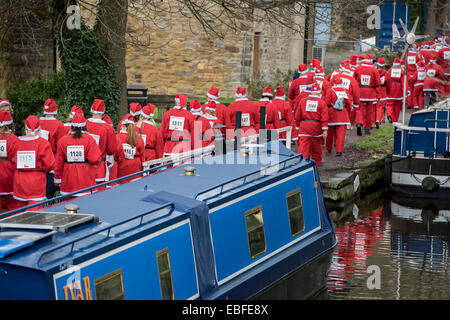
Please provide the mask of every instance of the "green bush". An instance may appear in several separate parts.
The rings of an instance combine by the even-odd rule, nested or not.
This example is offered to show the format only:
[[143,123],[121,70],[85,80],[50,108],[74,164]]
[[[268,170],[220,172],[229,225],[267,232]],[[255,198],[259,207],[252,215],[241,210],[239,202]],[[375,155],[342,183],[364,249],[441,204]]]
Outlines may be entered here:
[[286,73],[284,73],[278,69],[277,69],[275,73],[275,80],[271,82],[262,81],[258,80],[246,80],[247,86],[247,92],[249,99],[260,100],[262,92],[264,88],[269,86],[272,90],[275,97],[275,91],[279,84],[284,88],[287,96],[288,90],[289,82],[293,75],[295,71],[289,71]]
[[55,100],[58,106],[58,113],[57,117],[63,120],[69,111],[67,106],[63,104],[65,99],[64,95],[65,91],[64,77],[60,72],[47,78],[44,77],[38,80],[28,82],[24,84],[13,84],[7,93],[7,98],[11,103],[13,107],[13,115],[16,128],[16,131],[24,133],[23,131],[25,120],[29,115],[41,116],[43,113],[43,107],[45,102],[49,97]]

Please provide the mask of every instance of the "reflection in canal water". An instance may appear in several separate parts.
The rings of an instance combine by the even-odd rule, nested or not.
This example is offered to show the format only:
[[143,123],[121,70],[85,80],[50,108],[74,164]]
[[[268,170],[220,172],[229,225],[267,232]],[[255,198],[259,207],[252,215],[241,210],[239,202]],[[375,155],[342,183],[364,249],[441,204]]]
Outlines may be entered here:
[[403,202],[398,199],[390,199],[379,202],[376,209],[371,208],[367,211],[361,210],[345,222],[336,222],[336,234],[338,238],[338,244],[334,251],[332,262],[328,278],[328,287],[327,298],[334,299],[413,299],[426,300],[430,299],[443,300],[450,299],[450,268],[449,263],[450,243],[450,208],[441,208],[418,201],[423,207],[412,207],[410,201]]

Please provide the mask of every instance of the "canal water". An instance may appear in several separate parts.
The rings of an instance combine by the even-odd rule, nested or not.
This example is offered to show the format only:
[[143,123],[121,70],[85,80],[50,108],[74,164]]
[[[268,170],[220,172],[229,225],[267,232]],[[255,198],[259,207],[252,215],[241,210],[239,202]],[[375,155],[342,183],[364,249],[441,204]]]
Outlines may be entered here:
[[338,212],[333,212],[340,218],[335,224],[338,244],[334,251],[328,279],[328,289],[320,299],[371,299],[394,300],[408,299],[421,300],[450,300],[450,267],[449,263],[450,245],[450,207],[438,207],[425,201],[415,201],[391,198],[382,191],[378,191]]

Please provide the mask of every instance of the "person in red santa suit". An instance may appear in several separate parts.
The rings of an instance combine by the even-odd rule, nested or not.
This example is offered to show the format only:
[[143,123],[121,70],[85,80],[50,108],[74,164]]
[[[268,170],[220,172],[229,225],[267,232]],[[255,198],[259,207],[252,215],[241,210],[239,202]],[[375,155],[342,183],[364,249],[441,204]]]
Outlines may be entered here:
[[310,64],[310,72],[309,70],[308,76],[314,78],[316,73],[319,68],[321,68],[321,61],[316,59],[311,59]]
[[[94,139],[90,135],[86,133],[86,120],[83,114],[79,112],[74,115],[72,121],[71,132],[60,139],[55,161],[55,183],[61,184],[60,188],[62,196],[86,188],[96,185],[96,180],[97,168],[101,161],[101,152]],[[73,196],[78,197],[90,194],[90,192],[82,192]]]
[[302,93],[305,95],[300,98],[309,95],[309,89],[314,82],[313,76],[309,72],[306,64],[300,64],[298,68],[299,76],[298,78],[294,80],[289,88],[288,96],[290,105],[294,110],[295,102],[296,98]]
[[426,77],[424,83],[423,90],[425,94],[425,106],[431,105],[440,99],[440,95],[443,95],[445,90],[444,85],[445,76],[442,68],[437,62],[436,57],[430,59],[429,63],[426,67]]
[[46,187],[47,181],[46,174],[54,169],[55,159],[50,143],[46,139],[39,137],[40,121],[36,116],[28,116],[25,122],[25,127],[26,135],[18,137],[11,159],[16,169],[14,174],[13,191],[13,197],[21,202],[19,208],[46,200]]
[[156,106],[152,104],[148,104],[143,107],[140,115],[141,119],[141,126],[137,129],[140,136],[143,140],[145,148],[145,152],[144,161],[148,161],[162,158],[164,153],[164,141],[162,135],[160,131],[152,120],[154,115],[154,111]]
[[113,128],[102,119],[105,112],[105,104],[103,100],[99,99],[95,99],[91,107],[92,118],[86,120],[86,125],[88,133],[93,137],[100,149],[101,153],[101,163],[98,165],[96,183],[102,183],[110,180],[109,174],[113,165],[111,156],[107,160],[107,156],[116,154],[118,147],[116,138],[116,134]]
[[387,93],[386,95],[385,76],[386,76],[385,63],[385,59],[381,57],[381,58],[378,59],[377,64],[377,69],[379,73],[380,77],[380,84],[381,84],[377,91],[377,98],[378,98],[376,106],[376,122],[375,120],[376,128],[378,129],[382,121],[382,120],[385,110]]
[[64,125],[64,131],[66,136],[72,129],[71,130],[73,116],[77,113],[81,113],[84,117],[84,113],[81,106],[75,105],[74,105],[69,113],[68,117],[63,125]]
[[302,154],[304,158],[309,158],[311,154],[316,163],[317,166],[320,166],[322,162],[322,151],[323,137],[326,138],[326,134],[328,127],[328,108],[321,96],[321,89],[317,83],[314,83],[311,89],[311,94],[307,97],[301,100],[294,116],[297,128],[299,126],[299,139],[298,152]]
[[322,67],[320,65],[316,70],[314,80],[317,84],[318,83],[322,90],[322,96],[325,96],[327,91],[331,89],[332,87],[331,83],[325,78],[325,73]]
[[13,198],[13,179],[16,168],[10,160],[14,152],[14,148],[18,139],[16,135],[14,135],[14,125],[12,115],[7,111],[0,111],[0,210],[4,208],[7,211],[11,211],[18,208],[20,206],[20,202]]
[[415,43],[408,52],[407,55],[406,59],[407,67],[407,91],[406,104],[408,108],[412,108],[413,106],[413,88],[409,86],[411,82],[411,79],[414,75],[417,69],[417,63],[421,58],[421,57],[418,50],[416,49],[417,43]]
[[385,82],[387,98],[386,113],[388,119],[390,123],[398,121],[400,113],[402,109],[403,91],[404,75],[404,71],[401,66],[401,62],[399,58],[395,58],[393,62],[393,66],[386,72],[385,77]]
[[427,41],[423,41],[419,50],[419,53],[423,60],[425,64],[428,64],[430,58],[429,51],[429,46]]
[[[134,121],[134,117],[129,113],[122,122],[120,131],[116,136],[118,147],[118,149],[115,155],[115,160],[118,165],[118,170],[117,177],[120,178],[143,170],[143,163],[145,160],[145,152],[144,143],[141,137],[137,134]],[[123,182],[127,182],[139,179],[141,177],[139,176],[124,180]]]
[[188,99],[186,96],[177,94],[175,98],[175,105],[173,109],[169,110],[164,114],[161,125],[160,130],[164,140],[165,140],[164,151],[164,156],[168,156],[177,155],[181,153],[188,152],[192,150],[193,143],[191,138],[193,134],[194,122],[194,117],[191,112],[186,109],[186,104]]
[[[269,130],[277,129],[282,127],[279,116],[278,111],[278,107],[272,103],[273,92],[269,86],[263,89],[260,101],[256,103],[258,111],[258,114],[260,114],[261,107],[265,105],[265,129],[271,129]],[[262,121],[260,116],[260,126]],[[260,128],[258,126],[258,131]]]
[[370,130],[375,121],[375,105],[377,101],[377,91],[380,84],[380,76],[378,71],[371,63],[370,57],[366,56],[356,68],[353,75],[360,87],[360,104],[356,111],[357,135],[362,136],[362,125],[364,128],[364,134],[370,134]]
[[202,106],[198,100],[192,99],[190,103],[190,110],[194,118],[194,129],[192,137],[193,141],[193,149],[198,149],[203,148],[214,143],[214,136],[209,122],[203,115]]
[[241,112],[241,137],[246,137],[258,134],[259,126],[259,115],[256,104],[252,101],[248,100],[246,92],[246,88],[238,87],[235,94],[236,100],[228,106],[226,115],[227,119],[226,121],[227,127],[226,138],[230,140],[234,139],[234,133],[236,125],[236,112],[239,111]]
[[446,94],[444,95],[448,97],[450,94],[450,39],[446,39],[443,45],[443,46],[439,51],[437,55],[437,60],[438,64],[442,67],[444,73],[445,79],[444,90]]
[[328,107],[328,131],[326,141],[326,148],[330,153],[333,148],[334,140],[336,137],[336,156],[341,156],[343,152],[344,148],[346,132],[347,128],[350,124],[349,114],[352,109],[352,103],[343,85],[342,78],[338,75],[333,78],[333,86],[331,90],[326,93],[325,102]]
[[[341,68],[340,76],[342,84],[348,95],[352,103],[352,109],[349,115],[350,117],[350,124],[349,129],[353,131],[353,125],[355,124],[356,116],[356,111],[360,104],[360,88],[358,83],[353,76],[353,72],[351,68],[349,63],[344,63]],[[356,65],[356,59],[355,62]]]
[[[295,123],[294,118],[294,114],[291,105],[285,101],[285,91],[283,87],[279,85],[276,90],[275,97],[272,102],[278,109],[279,119],[280,123],[280,127],[283,128],[289,126],[291,127],[291,140],[295,142],[298,141],[298,134]],[[279,132],[279,139],[285,142],[287,136],[286,132]]]
[[202,105],[202,110],[203,114],[205,114],[205,110],[207,106],[209,101],[214,101],[215,103],[216,108],[215,112],[215,116],[221,124],[226,125],[226,111],[227,107],[223,104],[218,102],[219,96],[219,89],[213,86],[212,86],[208,92],[207,93],[207,101],[206,103]]
[[425,65],[422,59],[417,62],[417,69],[410,80],[409,87],[412,88],[413,94],[412,92],[413,98],[413,108],[416,109],[423,109],[424,107],[424,102],[425,98],[423,88],[426,75]]

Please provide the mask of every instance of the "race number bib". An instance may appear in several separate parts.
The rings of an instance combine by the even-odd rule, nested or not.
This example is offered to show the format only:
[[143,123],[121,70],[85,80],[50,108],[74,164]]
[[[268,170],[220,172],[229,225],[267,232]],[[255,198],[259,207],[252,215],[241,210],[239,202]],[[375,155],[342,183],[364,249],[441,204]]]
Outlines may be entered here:
[[349,79],[345,78],[341,78],[342,80],[343,87],[348,90],[350,86],[351,82]]
[[317,112],[318,105],[318,101],[313,101],[307,100],[305,111],[310,112]]
[[246,113],[242,113],[241,118],[241,126],[250,126],[250,114]]
[[48,141],[49,137],[49,131],[41,129],[39,132],[39,136],[42,138],[43,138]]
[[431,69],[427,70],[427,76],[430,77],[434,77],[436,72],[436,70],[434,69]]
[[7,157],[7,141],[5,140],[0,140],[0,157]]
[[171,116],[169,122],[169,130],[182,131],[183,131],[184,127],[184,123],[185,119],[186,118],[182,117]]
[[84,146],[82,145],[76,146],[71,145],[67,146],[67,162],[83,162],[85,161]]
[[396,69],[391,69],[391,78],[400,78],[401,76],[401,69],[394,68]]
[[417,64],[416,63],[416,56],[408,56],[407,59],[407,63],[411,65]]
[[361,75],[361,85],[368,86],[370,85],[371,76],[369,75]]
[[418,72],[418,74],[417,78],[419,81],[423,81],[426,77],[426,73],[424,72]]
[[17,154],[17,169],[35,169],[36,167],[36,154],[34,150],[32,151],[18,151]]
[[98,147],[99,145],[100,136],[98,135],[93,134],[89,133],[90,136],[93,137],[97,145]]
[[446,50],[448,51],[444,51],[444,59],[446,60],[450,60],[450,50]]
[[338,99],[342,98],[343,99],[348,99],[348,97],[346,91],[335,91],[336,94]]
[[380,77],[380,81],[381,85],[384,85],[385,81],[385,76],[381,76],[383,77]]
[[147,137],[145,134],[142,134],[141,137],[144,143],[144,147],[146,145],[146,141]]
[[134,159],[135,154],[136,152],[136,148],[131,146],[132,145],[126,144],[122,144],[123,150],[124,150],[124,154],[126,159]]

